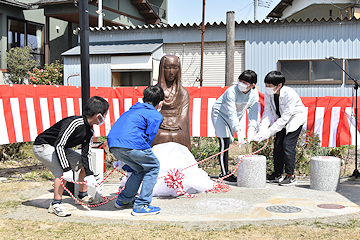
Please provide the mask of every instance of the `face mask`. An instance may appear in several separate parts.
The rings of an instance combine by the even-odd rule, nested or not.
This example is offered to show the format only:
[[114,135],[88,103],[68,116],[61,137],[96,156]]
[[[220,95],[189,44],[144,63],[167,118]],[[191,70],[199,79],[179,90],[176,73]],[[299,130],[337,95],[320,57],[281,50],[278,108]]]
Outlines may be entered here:
[[103,124],[105,121],[105,119],[100,113],[101,121],[98,119],[97,118],[98,124],[99,126]]
[[241,82],[238,82],[238,87],[240,91],[244,92],[248,91],[248,85],[245,84]]
[[266,87],[265,89],[267,94],[272,95],[274,95],[277,91],[278,90],[274,90],[275,86],[274,88],[270,87]]
[[157,109],[159,113],[161,110],[163,105],[163,101],[162,100],[159,104],[159,108]]

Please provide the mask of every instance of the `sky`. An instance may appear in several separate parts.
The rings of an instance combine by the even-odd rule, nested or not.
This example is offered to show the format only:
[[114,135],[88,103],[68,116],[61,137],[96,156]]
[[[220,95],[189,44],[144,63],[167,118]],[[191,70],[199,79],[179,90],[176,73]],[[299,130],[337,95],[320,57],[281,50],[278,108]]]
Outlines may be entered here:
[[[205,0],[205,22],[209,22],[211,23],[215,22],[219,23],[222,21],[226,24],[226,12],[231,11],[235,11],[235,20],[239,22],[243,20],[246,22],[250,20],[253,21],[254,19],[254,0]],[[168,23],[172,25],[176,23],[178,25],[181,23],[189,23],[191,24],[196,23],[198,24],[202,22],[202,18],[203,0],[168,0]],[[263,20],[266,16],[281,0],[258,0],[258,2],[269,3],[269,8],[258,6],[257,9],[257,20],[259,21]]]

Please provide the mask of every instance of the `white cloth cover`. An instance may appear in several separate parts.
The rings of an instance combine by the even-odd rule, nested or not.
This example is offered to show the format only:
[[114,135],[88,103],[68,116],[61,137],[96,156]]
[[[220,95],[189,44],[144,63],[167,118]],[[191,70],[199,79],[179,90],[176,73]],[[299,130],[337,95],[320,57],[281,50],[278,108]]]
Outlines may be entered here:
[[[164,176],[168,173],[169,170],[185,168],[196,163],[196,161],[194,157],[187,147],[177,143],[173,142],[164,143],[156,145],[152,148],[154,153],[160,162],[160,167],[159,176],[164,178],[158,179],[158,180],[153,190],[153,196],[177,196],[176,191],[170,188],[166,185]],[[189,168],[182,172],[186,176],[183,180],[183,187],[186,192],[190,194],[199,193],[205,192],[213,187],[213,182],[205,171],[204,171],[196,165]]]

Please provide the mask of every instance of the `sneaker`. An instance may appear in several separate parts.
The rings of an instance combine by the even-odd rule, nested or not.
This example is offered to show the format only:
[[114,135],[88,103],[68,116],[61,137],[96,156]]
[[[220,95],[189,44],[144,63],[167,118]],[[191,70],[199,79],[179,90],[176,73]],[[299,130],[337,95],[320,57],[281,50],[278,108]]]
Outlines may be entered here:
[[[232,174],[233,175],[228,176],[228,177],[223,179],[224,182],[231,185],[237,185],[237,177]],[[219,174],[219,178],[221,178],[225,176],[231,174],[229,173],[225,174],[225,175],[221,173]]]
[[269,183],[277,183],[281,182],[284,178],[281,174],[278,174],[274,172],[270,175],[267,175],[266,178],[266,182]]
[[135,201],[135,199],[129,202],[125,202],[118,199],[114,202],[116,203],[114,204],[116,208],[121,209],[129,208],[133,206]]
[[279,181],[279,185],[283,186],[287,186],[296,185],[297,183],[296,179],[294,179],[296,178],[289,175],[287,175],[280,183]]
[[71,214],[67,209],[64,204],[54,204],[53,206],[51,202],[50,205],[48,209],[49,214],[50,213],[53,213],[58,216],[60,217],[64,217],[72,215]]
[[[77,197],[77,199],[81,202],[85,204],[92,205],[98,204],[102,201],[99,199],[95,199],[91,196],[88,195],[82,198]],[[76,204],[78,204],[77,201]]]
[[160,213],[160,208],[158,207],[147,205],[145,205],[143,206],[138,209],[133,209],[132,213],[130,213],[134,216],[147,215],[154,215]]

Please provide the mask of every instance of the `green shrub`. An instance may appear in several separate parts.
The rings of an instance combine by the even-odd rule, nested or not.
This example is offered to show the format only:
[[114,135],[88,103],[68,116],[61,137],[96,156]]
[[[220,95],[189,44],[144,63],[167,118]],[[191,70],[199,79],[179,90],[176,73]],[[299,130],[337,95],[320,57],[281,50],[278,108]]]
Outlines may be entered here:
[[25,159],[27,156],[25,152],[23,151],[23,147],[24,147],[26,143],[14,143],[10,144],[0,145],[0,160],[4,160],[2,161],[9,160],[17,160],[17,161]]
[[19,84],[24,84],[28,80],[28,76],[27,72],[31,69],[33,69],[38,64],[31,53],[32,49],[30,47],[26,46],[22,48],[20,47],[11,48],[6,54],[6,56],[5,60],[7,65],[7,70],[8,74],[7,75],[6,80],[8,83]]
[[[205,137],[192,137],[191,140],[191,151],[194,157],[198,162],[207,158],[219,152],[219,147],[217,138]],[[199,167],[211,174],[218,171],[218,157],[214,157],[200,164],[199,163]]]
[[61,64],[59,60],[56,60],[55,63],[47,64],[45,64],[43,69],[35,68],[34,68],[26,73],[29,75],[29,84],[46,85],[62,85],[63,83],[63,64]]
[[[315,156],[325,149],[319,147],[320,140],[317,134],[311,133],[308,131],[302,130],[299,137],[296,148],[296,157],[295,168],[298,175],[310,175],[310,160],[311,156]],[[275,137],[273,136],[269,138],[269,144],[261,151],[256,154],[260,155],[264,155],[267,159],[267,173],[269,174],[274,171],[273,156],[273,145]],[[262,148],[265,145],[266,141],[258,143],[256,142],[252,142],[252,149],[255,150]]]

